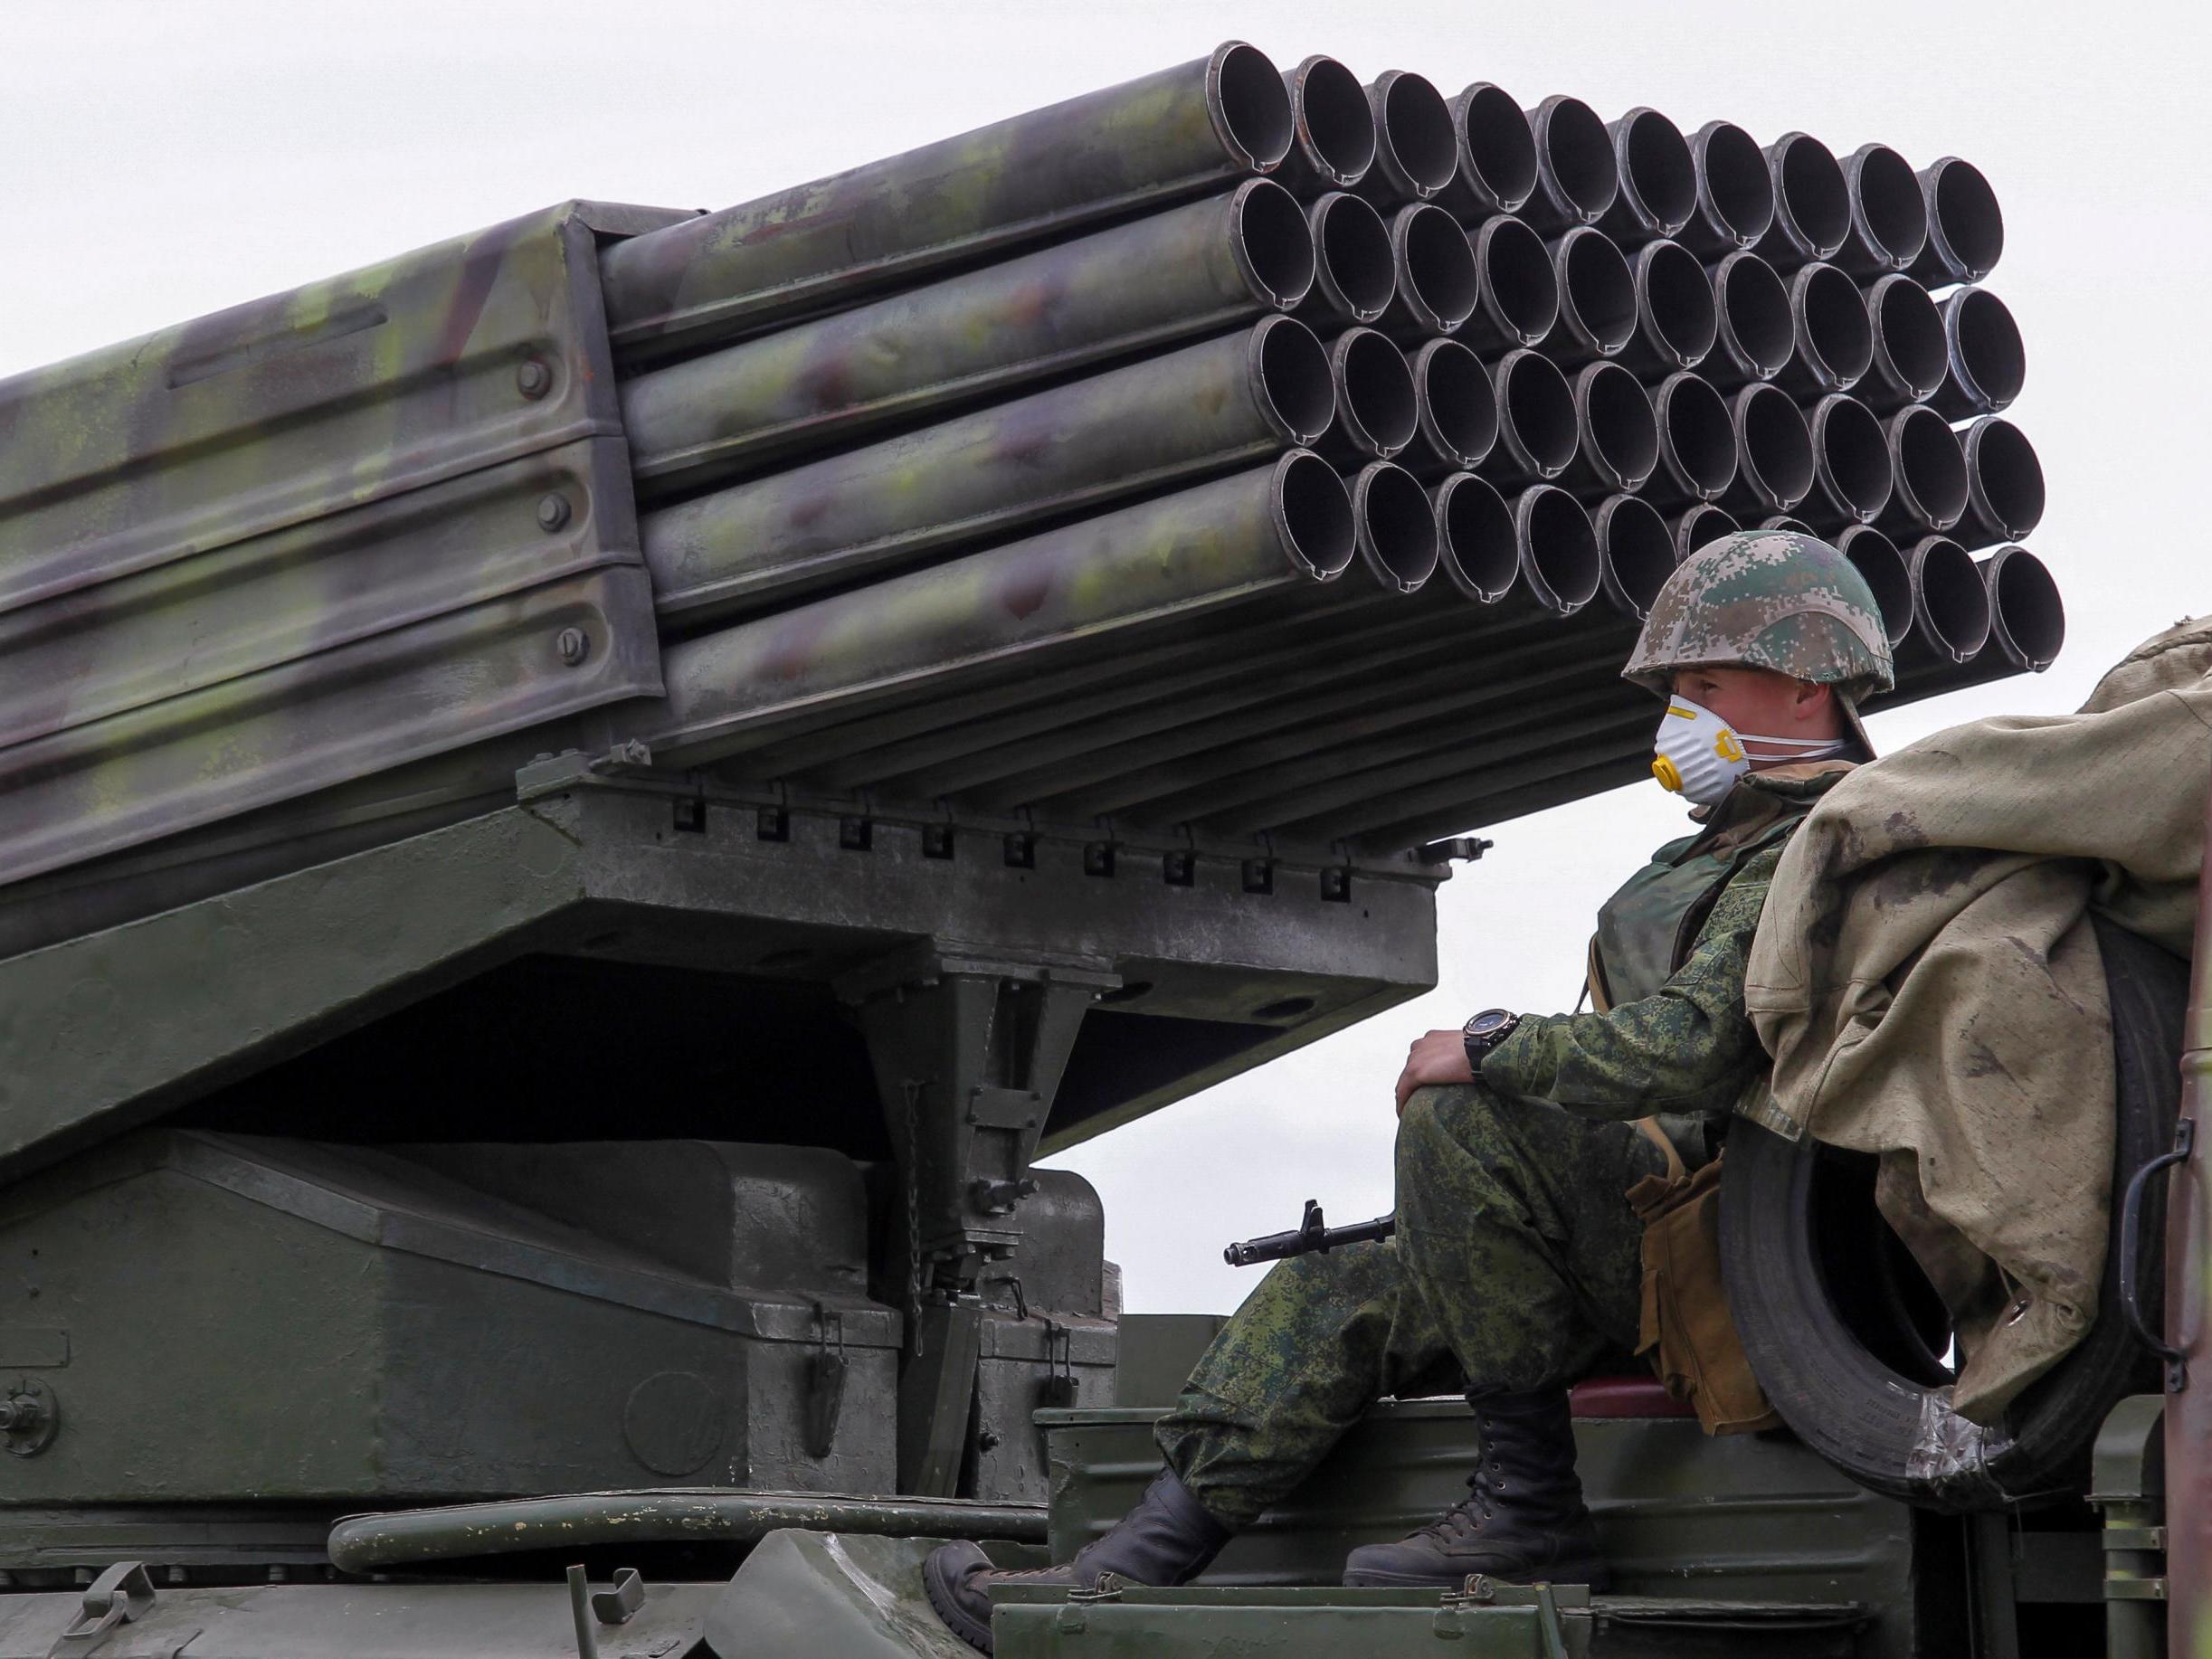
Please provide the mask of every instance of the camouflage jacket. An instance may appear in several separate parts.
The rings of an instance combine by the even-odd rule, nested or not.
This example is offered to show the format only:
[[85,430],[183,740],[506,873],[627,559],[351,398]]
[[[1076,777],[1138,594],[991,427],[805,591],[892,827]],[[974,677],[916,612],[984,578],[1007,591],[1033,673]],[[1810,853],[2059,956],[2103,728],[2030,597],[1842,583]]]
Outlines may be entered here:
[[[1848,768],[1830,763],[1750,774],[1716,807],[1699,835],[1659,848],[1647,870],[1709,856],[1734,867],[1708,899],[1702,924],[1657,991],[1591,1013],[1524,1017],[1511,1037],[1483,1059],[1483,1080],[1508,1095],[1548,1101],[1585,1115],[1616,1120],[1655,1116],[1691,1168],[1709,1160],[1720,1126],[1747,1087],[1763,1086],[1770,1062],[1744,1007],[1744,972],[1771,880],[1788,839],[1815,802]],[[1636,887],[1647,874],[1641,871],[1622,891]]]

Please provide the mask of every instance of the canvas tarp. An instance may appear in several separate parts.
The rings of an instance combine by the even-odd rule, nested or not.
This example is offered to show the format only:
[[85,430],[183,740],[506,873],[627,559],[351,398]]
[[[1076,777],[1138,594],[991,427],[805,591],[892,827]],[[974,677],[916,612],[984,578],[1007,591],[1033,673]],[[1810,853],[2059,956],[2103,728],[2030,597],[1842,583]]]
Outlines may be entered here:
[[2014,1397],[2060,1359],[2093,1321],[2109,1229],[2115,1081],[2109,1007],[2091,909],[2185,957],[2190,952],[2212,764],[2212,617],[2158,635],[2118,665],[2075,715],[1990,718],[1943,731],[1861,768],[1829,792],[1790,844],[1770,892],[1747,973],[1747,1006],[1775,1063],[1771,1095],[1752,1114],[1780,1132],[1881,1155],[1876,1200],[1954,1311],[1964,1362],[1951,1403],[1968,1419],[1993,1425]]

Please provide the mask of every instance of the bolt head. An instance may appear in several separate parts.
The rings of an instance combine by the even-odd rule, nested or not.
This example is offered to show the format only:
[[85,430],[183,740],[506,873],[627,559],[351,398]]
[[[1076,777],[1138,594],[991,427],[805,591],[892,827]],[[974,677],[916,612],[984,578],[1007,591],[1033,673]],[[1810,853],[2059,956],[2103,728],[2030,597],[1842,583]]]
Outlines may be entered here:
[[557,492],[550,492],[541,498],[536,507],[536,520],[541,528],[549,532],[560,529],[569,521],[572,510],[566,497]]
[[534,400],[544,397],[551,388],[553,376],[549,365],[541,359],[533,357],[519,365],[517,375],[517,389],[524,397]]
[[563,662],[571,667],[579,666],[587,659],[590,649],[589,637],[582,628],[569,627],[561,630],[556,637],[556,649]]

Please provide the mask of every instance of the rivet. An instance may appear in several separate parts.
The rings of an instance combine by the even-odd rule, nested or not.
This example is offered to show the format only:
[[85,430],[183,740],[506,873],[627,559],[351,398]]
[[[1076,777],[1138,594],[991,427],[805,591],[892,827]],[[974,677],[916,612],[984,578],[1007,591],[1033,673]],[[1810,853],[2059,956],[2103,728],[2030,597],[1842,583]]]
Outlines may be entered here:
[[567,627],[561,630],[556,637],[556,649],[564,664],[573,667],[581,665],[588,656],[590,649],[589,638],[584,630],[574,627]]
[[550,368],[543,360],[533,357],[523,362],[518,368],[517,377],[517,389],[524,397],[534,400],[541,398],[551,389],[553,376]]
[[551,492],[541,498],[536,507],[536,519],[541,528],[548,532],[558,530],[568,522],[571,515],[571,507],[565,497],[558,492]]

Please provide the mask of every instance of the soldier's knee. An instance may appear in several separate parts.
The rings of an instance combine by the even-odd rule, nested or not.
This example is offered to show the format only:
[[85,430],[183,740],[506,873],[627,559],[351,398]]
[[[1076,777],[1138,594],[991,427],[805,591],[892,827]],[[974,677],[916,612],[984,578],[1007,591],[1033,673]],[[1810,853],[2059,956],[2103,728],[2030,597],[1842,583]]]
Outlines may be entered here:
[[1493,1091],[1479,1084],[1429,1085],[1411,1094],[1400,1118],[1395,1161],[1401,1198],[1409,1184],[1434,1179],[1447,1167],[1495,1139],[1495,1117],[1501,1100]]
[[1399,1114],[1398,1142],[1402,1148],[1409,1141],[1424,1139],[1437,1133],[1438,1103],[1447,1092],[1446,1085],[1432,1085],[1417,1089],[1410,1095]]
[[1483,1084],[1428,1085],[1410,1095],[1400,1119],[1398,1140],[1401,1152],[1409,1146],[1433,1142],[1439,1137],[1461,1142],[1492,1118],[1499,1097]]

